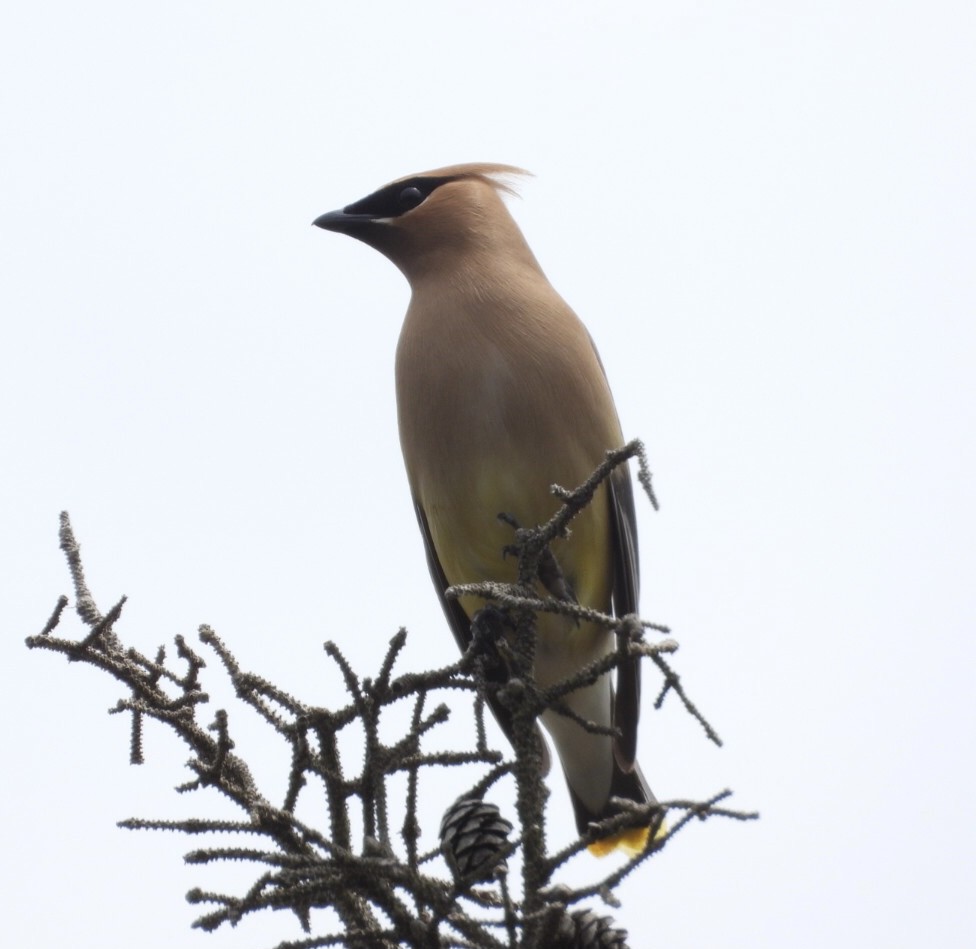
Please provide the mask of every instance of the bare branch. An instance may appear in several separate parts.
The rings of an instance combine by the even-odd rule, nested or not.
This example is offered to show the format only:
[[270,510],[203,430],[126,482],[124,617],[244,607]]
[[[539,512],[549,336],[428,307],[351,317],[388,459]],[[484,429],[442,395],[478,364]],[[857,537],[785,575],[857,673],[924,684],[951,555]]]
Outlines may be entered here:
[[[346,693],[334,709],[307,703],[240,665],[228,646],[207,625],[199,628],[200,643],[215,656],[237,695],[290,750],[285,792],[265,793],[236,745],[228,712],[218,708],[207,722],[199,717],[209,698],[200,683],[207,662],[179,635],[173,661],[161,646],[152,658],[124,645],[118,632],[125,596],[103,616],[86,584],[79,548],[66,513],[61,515],[60,544],[66,556],[83,630],[76,638],[57,635],[68,600],[62,596],[39,634],[28,638],[27,644],[104,670],[126,690],[110,712],[131,715],[130,761],[143,762],[142,725],[147,717],[169,726],[189,747],[192,778],[177,789],[183,793],[218,791],[237,818],[175,820],[130,818],[119,825],[131,829],[172,831],[212,839],[232,834],[247,838],[246,844],[204,845],[187,853],[186,862],[202,867],[229,862],[253,864],[256,877],[243,895],[192,890],[187,899],[207,908],[194,924],[205,931],[236,924],[255,911],[288,910],[302,927],[306,938],[278,943],[278,949],[335,946],[495,949],[542,947],[583,932],[605,934],[608,944],[623,949],[623,933],[608,919],[573,906],[592,898],[614,905],[613,887],[671,841],[694,818],[756,819],[756,814],[719,807],[729,791],[702,802],[677,800],[645,805],[613,799],[614,815],[592,825],[584,837],[555,854],[547,850],[542,750],[537,734],[539,715],[553,709],[592,733],[617,734],[572,712],[565,698],[636,658],[648,659],[664,676],[656,708],[671,691],[717,745],[719,737],[689,697],[666,657],[679,647],[673,638],[645,642],[644,631],[667,634],[668,628],[633,616],[615,617],[577,604],[547,545],[563,535],[611,472],[636,457],[640,480],[656,508],[643,446],[636,441],[613,453],[576,490],[552,489],[564,503],[546,524],[528,530],[514,524],[518,583],[485,582],[452,587],[447,596],[476,596],[493,605],[476,615],[471,647],[454,663],[422,673],[395,674],[408,637],[402,628],[391,639],[374,678],[359,675],[333,641],[324,648],[341,673]],[[557,614],[616,633],[617,648],[543,690],[534,679],[535,623],[541,613]],[[646,850],[585,886],[568,887],[558,879],[565,862],[598,839],[639,826],[651,828]],[[433,847],[434,828],[423,827],[418,804],[431,790],[468,808]],[[488,746],[484,706],[500,702],[511,715],[512,759]],[[459,749],[432,744],[451,715],[470,714],[472,742]],[[515,783],[518,832],[487,799],[504,777]],[[357,734],[365,750],[359,771],[351,772],[340,756],[340,737]],[[333,909],[342,930],[317,936],[309,931],[312,909]],[[390,798],[391,779],[406,774],[406,799]],[[519,853],[522,881],[510,881],[505,861]],[[353,812],[362,815],[364,840],[352,840]],[[298,812],[321,814],[322,828],[301,821]],[[399,731],[392,740],[383,740],[394,724]]]

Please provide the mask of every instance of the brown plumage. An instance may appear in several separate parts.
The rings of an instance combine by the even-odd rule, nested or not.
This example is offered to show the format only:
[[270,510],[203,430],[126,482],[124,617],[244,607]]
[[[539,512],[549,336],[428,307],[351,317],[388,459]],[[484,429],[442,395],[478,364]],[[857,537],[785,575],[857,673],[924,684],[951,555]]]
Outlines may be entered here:
[[[470,640],[470,617],[484,604],[472,598],[451,603],[443,595],[448,585],[492,579],[513,580],[515,565],[502,551],[512,540],[512,528],[498,521],[501,512],[530,527],[547,520],[559,506],[548,490],[554,482],[570,488],[582,482],[623,438],[605,373],[586,328],[549,283],[498,192],[511,191],[505,179],[525,172],[507,165],[473,164],[453,166],[400,179],[342,210],[323,215],[314,224],[355,237],[385,254],[405,275],[413,291],[397,348],[396,377],[400,441],[432,576],[453,633],[462,650]],[[580,833],[591,821],[610,815],[609,797],[654,801],[635,760],[640,691],[637,661],[618,671],[616,697],[608,676],[566,698],[575,713],[605,726],[616,724],[623,736],[617,740],[584,731],[578,724],[551,711],[542,716],[563,765]],[[574,523],[571,537],[553,544],[553,552],[576,599],[583,605],[622,615],[637,611],[639,578],[633,498],[629,472],[618,468],[609,484]],[[543,687],[561,680],[614,647],[612,636],[588,623],[576,624],[556,615],[539,616],[535,675]],[[590,847],[596,852],[642,847],[647,830],[627,833]],[[493,711],[508,732],[504,708]]]

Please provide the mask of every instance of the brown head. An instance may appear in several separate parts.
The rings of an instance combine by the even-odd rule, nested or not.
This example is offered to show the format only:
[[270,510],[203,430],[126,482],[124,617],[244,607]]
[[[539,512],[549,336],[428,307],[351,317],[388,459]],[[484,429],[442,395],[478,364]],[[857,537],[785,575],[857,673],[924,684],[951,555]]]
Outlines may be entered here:
[[495,259],[513,254],[536,263],[521,233],[500,196],[515,193],[508,179],[528,173],[508,164],[472,163],[451,166],[404,177],[341,209],[324,214],[313,222],[315,226],[354,237],[384,254],[400,269],[411,283],[424,274],[458,267],[489,256]]

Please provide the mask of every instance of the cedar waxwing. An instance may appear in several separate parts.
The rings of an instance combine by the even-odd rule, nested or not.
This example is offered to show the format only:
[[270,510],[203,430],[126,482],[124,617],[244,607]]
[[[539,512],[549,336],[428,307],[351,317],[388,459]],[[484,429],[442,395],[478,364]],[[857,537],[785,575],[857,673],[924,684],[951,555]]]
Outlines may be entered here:
[[[525,172],[502,164],[465,164],[401,178],[341,210],[322,215],[313,224],[359,239],[384,254],[404,273],[412,292],[396,353],[396,393],[401,446],[432,578],[455,638],[463,650],[471,640],[470,618],[485,604],[473,596],[450,601],[443,595],[448,586],[490,580],[515,581],[515,560],[502,552],[514,540],[512,526],[498,520],[499,513],[525,528],[546,522],[560,506],[549,486],[577,487],[624,440],[604,370],[587,329],[550,284],[499,194],[512,191],[503,179]],[[581,718],[621,731],[620,739],[588,732],[576,722],[551,710],[541,715],[563,766],[580,834],[590,822],[614,814],[608,802],[612,795],[642,803],[655,801],[635,760],[640,691],[638,659],[619,668],[615,692],[609,675],[565,698],[568,705]],[[639,577],[634,503],[629,471],[621,466],[572,525],[571,535],[551,546],[572,595],[581,605],[620,616],[637,612]],[[535,678],[544,689],[615,648],[612,633],[553,613],[538,615]],[[641,827],[595,843],[589,849],[601,855],[619,847],[631,853],[643,849],[649,830]],[[510,731],[503,706],[492,707],[504,730]]]

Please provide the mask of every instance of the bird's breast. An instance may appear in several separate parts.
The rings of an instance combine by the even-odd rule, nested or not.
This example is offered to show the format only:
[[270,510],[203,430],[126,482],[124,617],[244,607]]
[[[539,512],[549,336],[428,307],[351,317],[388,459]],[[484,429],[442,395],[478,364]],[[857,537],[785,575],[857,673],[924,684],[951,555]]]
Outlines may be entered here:
[[[525,528],[547,521],[559,506],[549,489],[553,483],[575,488],[621,439],[615,411],[599,363],[584,327],[557,297],[567,313],[555,312],[547,299],[537,309],[471,313],[462,308],[437,315],[410,307],[397,351],[397,397],[401,444],[413,495],[424,510],[437,554],[449,583],[492,579],[514,580],[515,563],[502,552],[513,539],[512,527],[499,521],[498,514],[507,514]],[[602,493],[574,524],[572,541],[558,544],[557,558],[583,601],[600,607],[609,594],[609,521],[606,497]]]

